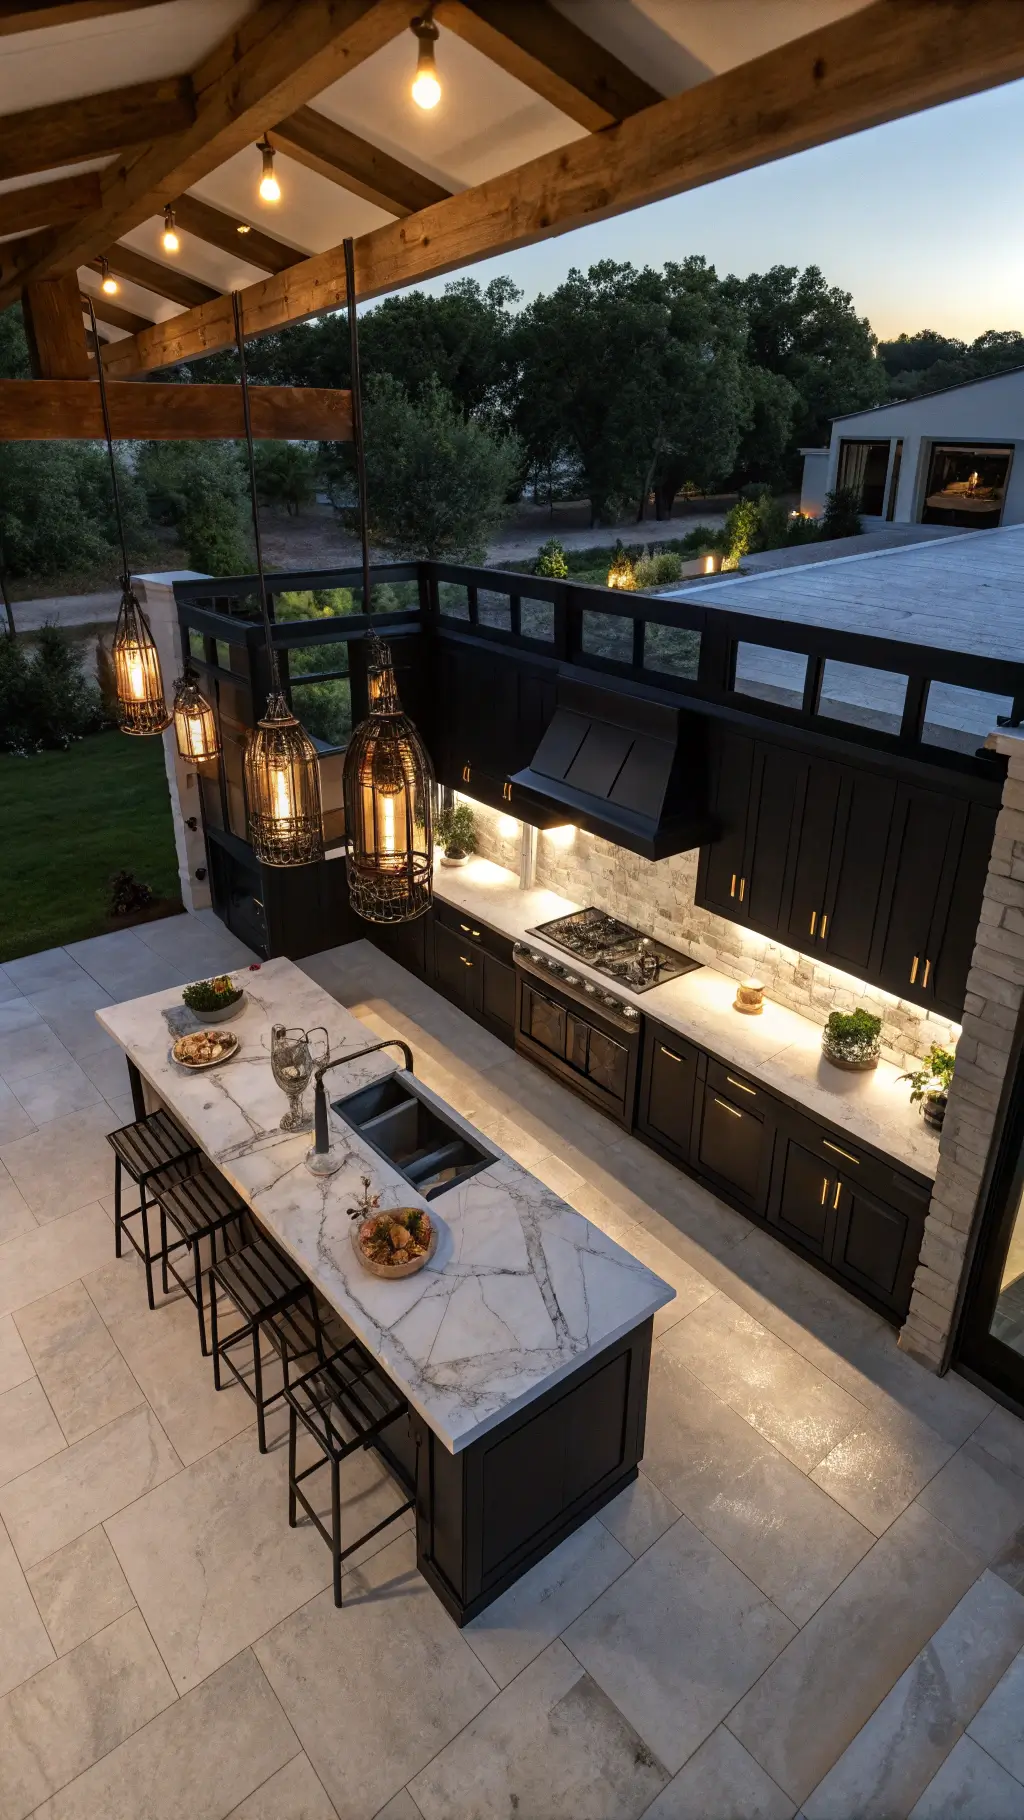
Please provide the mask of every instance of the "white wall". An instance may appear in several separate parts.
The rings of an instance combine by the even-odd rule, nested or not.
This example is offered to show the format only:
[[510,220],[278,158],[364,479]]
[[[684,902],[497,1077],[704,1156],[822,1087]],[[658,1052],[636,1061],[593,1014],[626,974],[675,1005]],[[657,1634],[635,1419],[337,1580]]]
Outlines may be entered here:
[[825,495],[827,490],[830,461],[830,448],[800,450],[803,457],[803,472],[800,505],[800,510],[806,517],[819,518],[824,513]]
[[[161,735],[170,797],[182,900],[186,909],[194,912],[211,904],[209,880],[196,878],[197,869],[205,871],[207,861],[197,771],[180,758],[173,725]],[[176,571],[134,576],[139,602],[145,609],[159,654],[165,700],[170,707],[176,680],[183,668],[183,652],[173,585],[176,580],[208,579],[198,571]],[[194,816],[198,827],[189,829],[186,822]]]

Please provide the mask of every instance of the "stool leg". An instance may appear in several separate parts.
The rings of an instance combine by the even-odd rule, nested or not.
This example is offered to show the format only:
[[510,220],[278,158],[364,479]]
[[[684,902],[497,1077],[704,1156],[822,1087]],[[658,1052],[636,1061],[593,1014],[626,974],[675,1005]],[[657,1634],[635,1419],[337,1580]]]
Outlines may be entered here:
[[140,1207],[143,1238],[144,1264],[146,1277],[148,1304],[151,1311],[155,1310],[155,1301],[148,1215],[148,1206],[144,1187],[140,1182]]
[[[194,1281],[202,1357],[208,1355],[208,1348],[203,1301],[203,1273],[201,1261],[201,1247],[199,1239],[194,1239],[191,1247],[194,1261]],[[216,1260],[216,1246],[213,1240],[213,1259]]]
[[331,1464],[332,1496],[332,1543],[334,1594],[335,1605],[340,1608],[342,1604],[341,1536],[340,1479],[340,1466],[338,1461],[332,1459]]
[[160,1245],[162,1290],[165,1296],[170,1293],[170,1282],[168,1268],[168,1239],[166,1215],[163,1207],[160,1203],[159,1214]]
[[297,1502],[295,1488],[297,1465],[297,1418],[295,1409],[289,1405],[288,1477],[289,1487],[288,1522],[293,1529],[297,1524]]
[[259,1320],[253,1322],[254,1389],[257,1413],[258,1443],[260,1453],[267,1453],[265,1413],[263,1399],[262,1364],[260,1353],[261,1334]]
[[115,1216],[114,1220],[115,1228],[115,1256],[119,1259],[122,1255],[122,1166],[120,1157],[115,1155]]
[[217,1295],[217,1285],[212,1270],[208,1277],[209,1289],[210,1321],[210,1341],[213,1364],[213,1371],[215,1390],[222,1390],[218,1328]]

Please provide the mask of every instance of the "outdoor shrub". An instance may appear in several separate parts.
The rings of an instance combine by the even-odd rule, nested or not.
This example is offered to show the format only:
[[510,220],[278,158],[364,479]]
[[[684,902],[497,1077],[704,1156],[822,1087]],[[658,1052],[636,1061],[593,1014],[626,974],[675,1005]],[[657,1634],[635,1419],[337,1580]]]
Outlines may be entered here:
[[83,736],[108,724],[98,688],[83,672],[80,654],[64,630],[50,623],[39,630],[31,656],[24,642],[5,633],[0,638],[0,749],[23,755],[45,748],[64,749]]
[[453,855],[471,853],[476,850],[477,840],[474,812],[468,803],[458,803],[453,808],[442,810],[436,818],[435,831],[436,840],[445,852]]
[[302,507],[315,499],[318,474],[317,445],[287,441],[258,441],[254,449],[257,486],[260,499],[274,505],[284,505],[289,516],[298,516]]
[[111,889],[110,912],[112,917],[125,916],[136,913],[148,907],[153,901],[153,891],[147,883],[137,880],[132,872],[122,869],[110,881]]
[[366,460],[370,532],[373,542],[390,556],[452,560],[477,560],[506,514],[509,489],[520,466],[521,450],[516,438],[495,433],[483,423],[464,417],[452,397],[433,379],[413,398],[388,374],[372,374],[366,386]]
[[824,515],[821,524],[821,536],[826,540],[862,534],[863,529],[859,513],[859,500],[857,492],[850,488],[838,488],[826,494]]
[[0,749],[21,755],[36,750],[38,742],[34,739],[28,696],[28,677],[29,665],[24,645],[13,635],[5,632],[0,635]]
[[534,571],[536,575],[562,580],[568,576],[569,570],[564,548],[558,539],[552,538],[541,545],[538,552]]
[[138,460],[138,476],[146,495],[151,515],[158,522],[173,525],[185,549],[190,567],[212,575],[243,574],[251,567],[245,478],[237,453],[230,443],[149,442],[141,445]]
[[741,497],[727,515],[721,536],[721,545],[724,555],[723,568],[736,568],[746,554],[783,547],[787,543],[789,523],[787,509],[783,500],[771,497],[766,491],[760,491],[755,497]]
[[677,552],[668,550],[659,552],[654,558],[655,582],[660,585],[664,585],[679,580],[681,576],[682,564],[682,556]]

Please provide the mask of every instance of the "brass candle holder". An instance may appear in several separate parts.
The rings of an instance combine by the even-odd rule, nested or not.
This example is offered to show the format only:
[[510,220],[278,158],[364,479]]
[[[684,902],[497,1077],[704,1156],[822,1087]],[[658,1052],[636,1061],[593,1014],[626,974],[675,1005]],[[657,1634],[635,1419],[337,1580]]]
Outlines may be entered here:
[[749,978],[738,985],[733,1007],[736,1011],[749,1015],[761,1015],[764,1007],[764,987],[761,981],[755,978]]

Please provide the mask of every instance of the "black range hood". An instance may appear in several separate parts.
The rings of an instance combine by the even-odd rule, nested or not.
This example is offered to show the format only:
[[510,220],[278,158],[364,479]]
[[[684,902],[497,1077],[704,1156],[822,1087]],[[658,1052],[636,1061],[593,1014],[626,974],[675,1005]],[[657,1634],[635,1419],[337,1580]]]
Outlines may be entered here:
[[562,814],[564,819],[653,861],[693,848],[710,838],[714,828],[708,808],[706,721],[683,709],[640,694],[559,677],[555,712],[529,765],[511,778],[518,791],[528,791],[539,807]]

